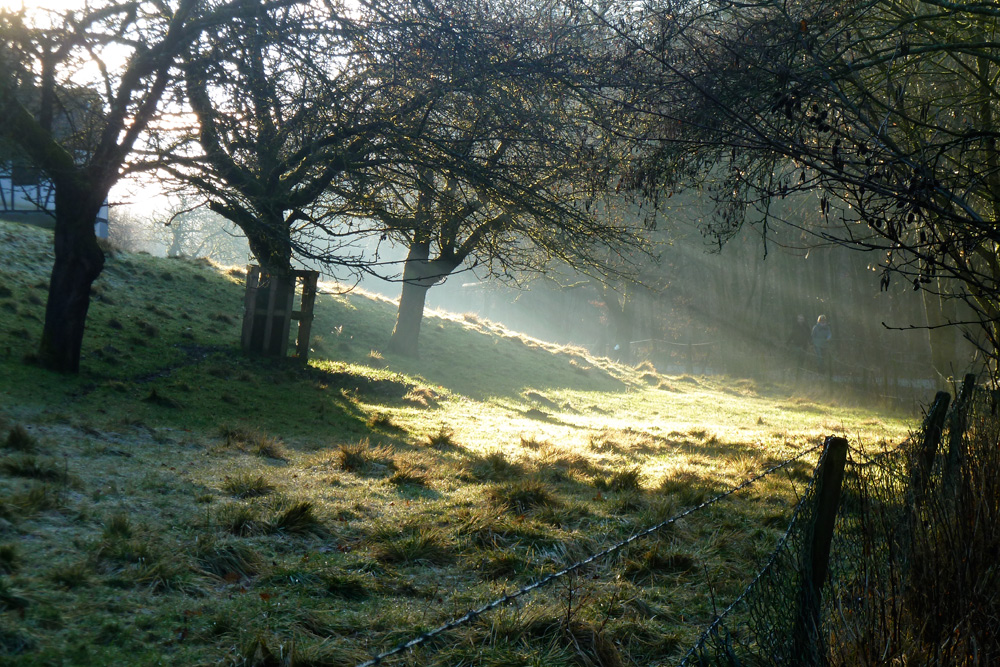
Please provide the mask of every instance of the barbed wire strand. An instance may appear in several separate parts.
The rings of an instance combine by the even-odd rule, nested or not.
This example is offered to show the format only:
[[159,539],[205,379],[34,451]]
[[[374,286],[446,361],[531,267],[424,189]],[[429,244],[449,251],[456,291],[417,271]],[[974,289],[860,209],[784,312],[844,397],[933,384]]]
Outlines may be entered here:
[[[779,539],[768,560],[739,596],[724,610],[715,619],[703,632],[696,643],[685,655],[677,667],[684,667],[695,654],[700,651],[709,638],[738,605],[743,602],[773,566],[791,535],[801,512],[815,484],[817,476],[814,472],[805,490],[794,509],[785,532]],[[819,470],[823,463],[826,451],[817,464],[816,470]],[[828,438],[821,446],[825,446],[829,440]]]
[[607,548],[513,592],[507,594],[444,624],[398,645],[392,649],[376,655],[355,667],[375,667],[382,664],[386,659],[415,648],[441,634],[473,621],[483,614],[510,603],[520,597],[546,586],[554,581],[620,550],[626,546],[686,517],[714,504],[742,490],[826,445],[825,441],[771,467],[727,491],[639,532]]

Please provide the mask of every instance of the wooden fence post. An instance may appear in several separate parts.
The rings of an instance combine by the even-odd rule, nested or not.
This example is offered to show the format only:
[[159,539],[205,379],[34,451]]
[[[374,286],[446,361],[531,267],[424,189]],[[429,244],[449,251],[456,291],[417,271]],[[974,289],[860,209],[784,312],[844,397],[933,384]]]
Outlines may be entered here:
[[[259,266],[251,265],[248,269],[242,337],[243,350],[249,353],[281,357],[287,356],[292,320],[298,321],[298,334],[296,344],[296,356],[307,361],[318,275],[317,271],[296,270],[282,276],[267,275]],[[301,306],[299,310],[293,310],[299,280],[303,283]]]
[[968,374],[964,377],[962,385],[952,409],[949,421],[949,448],[945,471],[945,477],[948,484],[952,482],[961,460],[962,452],[962,441],[967,425],[967,418],[973,394],[975,390],[976,378],[975,374]]
[[936,394],[931,410],[924,422],[924,433],[921,448],[914,462],[914,467],[912,479],[914,497],[918,503],[922,498],[930,477],[936,452],[941,439],[946,416],[951,397],[949,393],[943,391]]
[[828,575],[832,541],[841,495],[842,485],[848,450],[848,441],[844,438],[832,436],[826,440],[822,466],[817,472],[815,511],[809,540],[802,555],[803,580],[801,584],[799,613],[793,631],[794,653],[789,657],[797,664],[825,664],[825,655],[822,645],[822,633],[820,633],[822,589]]

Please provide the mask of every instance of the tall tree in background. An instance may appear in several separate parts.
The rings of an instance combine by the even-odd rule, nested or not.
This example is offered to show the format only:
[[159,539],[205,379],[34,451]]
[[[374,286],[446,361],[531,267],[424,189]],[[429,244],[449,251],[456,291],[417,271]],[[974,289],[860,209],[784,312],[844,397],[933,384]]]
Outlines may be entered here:
[[597,202],[613,188],[618,145],[609,130],[610,106],[602,96],[608,62],[601,27],[560,2],[438,3],[429,1],[413,5],[412,29],[403,32],[384,22],[384,13],[366,14],[372,70],[407,94],[432,100],[401,121],[389,147],[391,158],[382,165],[353,173],[340,193],[359,233],[406,247],[401,276],[389,274],[382,264],[372,264],[367,271],[402,282],[398,313],[390,344],[392,352],[416,356],[427,291],[457,270],[470,269],[502,280],[527,271],[540,271],[553,259],[592,273],[628,273],[625,263],[605,261],[609,246],[615,255],[643,245],[639,227],[598,213]]
[[963,318],[939,308],[943,324],[976,325],[969,333],[996,364],[1000,347],[1000,276],[998,218],[1000,208],[1000,160],[997,156],[997,31],[1000,15],[985,5],[912,0],[875,0],[846,4],[812,0],[791,4],[765,0],[737,5],[719,2],[662,2],[651,0],[620,32],[633,51],[628,68],[631,100],[647,112],[650,121],[636,137],[649,151],[631,174],[631,184],[653,196],[675,186],[678,174],[700,172],[719,206],[711,231],[723,241],[746,223],[769,225],[779,219],[771,203],[803,191],[819,191],[817,222],[806,229],[820,239],[879,254],[883,269],[882,286],[898,275],[938,299],[964,302],[973,316]]
[[335,209],[317,207],[317,201],[341,175],[374,158],[381,132],[393,126],[392,113],[384,114],[375,97],[377,83],[357,68],[355,54],[365,37],[353,29],[346,10],[333,2],[322,8],[304,3],[271,9],[247,2],[233,20],[207,34],[185,58],[183,91],[199,123],[192,133],[194,147],[184,156],[175,154],[167,168],[177,178],[195,187],[208,198],[210,208],[242,229],[258,262],[267,272],[283,276],[292,268],[293,258],[315,260],[331,265],[351,266],[350,257],[337,253],[344,248],[343,235],[336,229]]
[[0,137],[14,145],[53,182],[55,193],[55,256],[38,359],[43,366],[61,372],[78,372],[92,283],[104,268],[104,255],[95,238],[94,225],[99,209],[124,168],[143,131],[155,121],[161,100],[170,82],[175,58],[206,24],[209,11],[219,11],[206,2],[179,0],[172,2],[95,3],[75,12],[45,13],[40,10],[0,11],[0,33],[4,39],[0,59],[4,72],[0,81]]

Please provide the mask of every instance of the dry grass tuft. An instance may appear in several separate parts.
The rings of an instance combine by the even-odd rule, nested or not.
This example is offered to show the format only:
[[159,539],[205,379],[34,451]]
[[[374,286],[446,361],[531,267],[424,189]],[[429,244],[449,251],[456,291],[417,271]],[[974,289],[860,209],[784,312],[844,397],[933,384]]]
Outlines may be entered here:
[[457,444],[454,439],[454,430],[442,423],[437,431],[430,434],[426,437],[426,444],[430,447],[437,449],[443,449],[455,447]]
[[394,454],[392,449],[384,445],[373,447],[367,437],[356,443],[342,445],[334,455],[335,464],[341,470],[355,474],[369,476],[382,476],[389,473],[395,469]]
[[392,564],[421,564],[443,565],[452,561],[454,557],[454,543],[440,528],[419,524],[409,524],[401,528],[396,525],[385,525],[376,529],[370,537],[372,557],[381,562]]
[[257,429],[240,426],[224,426],[220,429],[224,442],[224,447],[233,449],[258,456],[280,460],[287,460],[288,456],[283,443],[278,439],[268,435]]
[[526,514],[539,508],[556,507],[560,504],[558,500],[548,487],[537,480],[531,479],[525,479],[490,488],[487,494],[488,501],[495,507],[502,510],[511,511],[517,514]]
[[425,408],[431,407],[435,407],[440,399],[440,394],[432,388],[424,386],[416,386],[407,392],[403,397],[402,401]]
[[266,495],[274,491],[275,487],[263,475],[246,472],[242,472],[226,477],[221,486],[222,490],[229,495],[239,499],[258,497]]
[[9,432],[3,444],[4,449],[26,453],[30,453],[36,451],[38,444],[36,438],[30,435],[24,427],[20,425],[15,425]]

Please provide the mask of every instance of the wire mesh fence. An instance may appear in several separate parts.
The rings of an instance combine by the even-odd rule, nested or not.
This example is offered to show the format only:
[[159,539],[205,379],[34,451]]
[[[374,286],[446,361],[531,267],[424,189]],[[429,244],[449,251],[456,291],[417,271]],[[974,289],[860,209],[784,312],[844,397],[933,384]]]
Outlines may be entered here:
[[1000,659],[1000,489],[1000,420],[996,393],[983,391],[974,394],[968,384],[951,411],[932,409],[921,435],[891,450],[874,453],[853,447],[846,467],[831,539],[828,574],[815,591],[810,584],[820,485],[811,484],[794,512],[789,527],[756,578],[708,628],[680,665],[885,665],[890,664],[993,665]]
[[[948,413],[946,395],[940,393],[920,435],[883,451],[858,444],[850,448],[843,438],[828,438],[818,465],[793,510],[788,526],[748,586],[710,623],[680,661],[681,666],[859,665],[922,664],[971,666],[1000,664],[1000,459],[1000,395],[991,391],[974,392],[969,380]],[[438,637],[537,590],[752,485],[818,448],[812,448],[759,474],[740,485],[535,582],[372,657],[361,666],[373,667]]]

